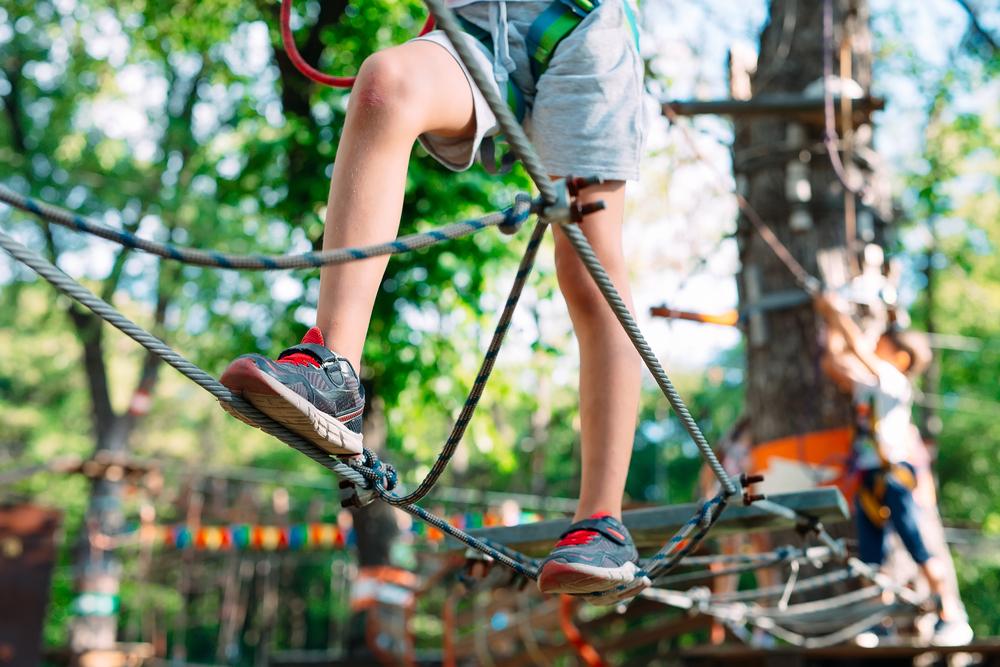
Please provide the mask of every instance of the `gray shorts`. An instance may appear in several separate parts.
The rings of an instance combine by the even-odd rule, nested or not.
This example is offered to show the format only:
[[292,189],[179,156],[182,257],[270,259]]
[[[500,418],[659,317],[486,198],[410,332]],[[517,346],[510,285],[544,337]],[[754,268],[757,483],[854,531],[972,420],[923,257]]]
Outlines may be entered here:
[[[610,180],[636,180],[644,139],[642,100],[643,88],[643,65],[622,3],[630,0],[605,0],[562,41],[536,85],[531,76],[524,38],[533,20],[551,4],[551,0],[507,3],[510,56],[517,67],[510,77],[524,93],[528,110],[523,125],[551,176],[564,176],[569,174],[601,177]],[[455,138],[424,134],[418,139],[427,151],[443,165],[458,172],[471,166],[482,143],[491,140],[499,131],[495,117],[443,31],[434,31],[417,39],[435,42],[448,50],[463,68],[473,93],[476,129],[472,138]],[[466,19],[489,31],[490,2],[479,2],[456,10]],[[470,35],[464,36],[477,56],[478,64],[487,72],[493,72],[493,57],[482,43]]]

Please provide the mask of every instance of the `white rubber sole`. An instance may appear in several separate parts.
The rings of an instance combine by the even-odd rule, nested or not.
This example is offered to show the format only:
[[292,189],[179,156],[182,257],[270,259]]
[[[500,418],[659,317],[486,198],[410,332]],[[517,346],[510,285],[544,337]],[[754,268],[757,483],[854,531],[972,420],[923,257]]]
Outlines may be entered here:
[[[652,585],[650,579],[645,576],[635,578],[620,591],[613,589],[602,595],[590,595],[583,598],[587,603],[598,606],[612,606],[633,598],[637,596]],[[613,588],[617,588],[622,585],[618,584]]]
[[557,561],[550,561],[543,567],[538,579],[538,586],[540,591],[547,594],[581,594],[607,591],[619,585],[631,583],[639,571],[638,565],[630,561],[617,568],[605,568],[576,563],[571,565]]
[[[269,375],[261,371],[249,361],[237,367],[238,361],[233,363],[223,376],[223,383],[268,416],[332,455],[347,456],[362,454],[363,448],[363,436],[352,431],[338,419],[319,410],[306,400]],[[250,425],[257,426],[223,404],[227,411]]]

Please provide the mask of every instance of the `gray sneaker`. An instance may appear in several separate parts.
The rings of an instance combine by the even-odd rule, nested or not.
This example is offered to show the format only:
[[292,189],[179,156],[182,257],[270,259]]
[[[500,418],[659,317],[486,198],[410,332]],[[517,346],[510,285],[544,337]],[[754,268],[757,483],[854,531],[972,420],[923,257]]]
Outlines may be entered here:
[[[353,455],[362,453],[362,416],[365,402],[363,388],[350,362],[326,348],[318,327],[309,330],[301,343],[282,352],[276,361],[258,354],[243,355],[232,362],[220,378],[221,383],[276,421],[334,455]],[[224,408],[242,420],[246,420],[223,404]]]
[[626,528],[621,522],[606,514],[595,514],[589,518],[572,524],[543,563],[539,571],[538,586],[542,593],[580,594],[607,591],[620,585],[632,582],[639,569],[637,565],[638,553]]

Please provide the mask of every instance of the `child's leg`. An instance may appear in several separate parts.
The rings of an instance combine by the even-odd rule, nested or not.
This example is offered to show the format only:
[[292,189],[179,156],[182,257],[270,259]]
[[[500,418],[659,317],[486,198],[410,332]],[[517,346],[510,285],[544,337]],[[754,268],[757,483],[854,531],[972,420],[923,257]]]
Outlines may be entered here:
[[[582,471],[577,520],[605,511],[619,519],[635,431],[640,389],[641,360],[627,335],[565,235],[556,228],[556,265],[558,281],[566,302],[578,341],[581,359],[580,392]],[[588,188],[582,195],[583,202],[604,200],[607,208],[588,217],[581,227],[626,303],[633,308],[622,244],[622,235],[625,183],[618,181]]]
[[[855,502],[854,508],[856,531],[858,541],[859,557],[861,561],[870,565],[881,567],[885,559],[885,527],[877,525],[869,518],[860,502]],[[870,471],[865,471],[862,484],[869,488],[869,480],[874,473]]]
[[[428,132],[444,136],[471,136],[475,129],[472,93],[465,75],[453,57],[442,46],[426,41],[416,41],[379,52],[365,60],[350,98],[347,116],[332,175],[323,245],[324,249],[369,244],[391,240],[397,232],[402,205],[408,161],[413,144],[420,134]],[[322,268],[317,323],[328,346],[350,360],[358,368],[375,298],[389,257],[380,257]]]
[[911,490],[896,479],[893,474],[887,474],[886,482],[885,504],[890,510],[890,515],[893,526],[907,550],[927,580],[932,593],[938,595],[941,601],[941,618],[947,621],[961,618],[960,604],[949,594],[944,585],[942,564],[930,554],[921,534],[917,514],[917,509]]
[[[419,135],[426,132],[455,137],[471,137],[474,130],[472,89],[461,67],[441,45],[421,40],[383,51],[364,61],[350,100],[346,122],[335,163],[326,217],[323,249],[388,241],[397,233],[408,161],[412,145]],[[388,258],[380,257],[322,269],[316,329],[310,329],[300,343],[283,351],[275,361],[258,354],[243,355],[229,364],[219,381],[264,413],[332,455],[353,455],[363,452],[362,419],[365,399],[357,373],[373,305]]]

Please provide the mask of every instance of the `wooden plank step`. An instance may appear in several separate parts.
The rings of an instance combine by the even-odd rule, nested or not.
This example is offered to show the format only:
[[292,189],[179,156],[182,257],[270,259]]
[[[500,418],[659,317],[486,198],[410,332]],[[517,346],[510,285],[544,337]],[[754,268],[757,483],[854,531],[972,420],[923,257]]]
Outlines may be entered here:
[[[655,550],[662,546],[700,508],[700,502],[677,505],[645,508],[625,511],[623,520],[640,550]],[[472,535],[488,539],[533,556],[544,556],[570,524],[568,517],[520,525],[485,528],[471,531]],[[830,522],[849,518],[848,502],[837,488],[825,487],[803,491],[769,496],[768,500],[815,519]],[[784,529],[794,527],[794,522],[788,518],[775,515],[756,506],[745,506],[736,501],[726,509],[712,531],[713,535],[738,532]],[[453,541],[452,545],[458,548],[458,543]]]

